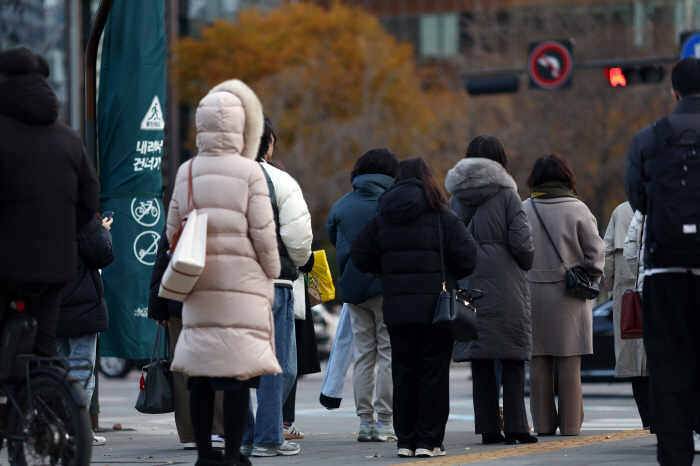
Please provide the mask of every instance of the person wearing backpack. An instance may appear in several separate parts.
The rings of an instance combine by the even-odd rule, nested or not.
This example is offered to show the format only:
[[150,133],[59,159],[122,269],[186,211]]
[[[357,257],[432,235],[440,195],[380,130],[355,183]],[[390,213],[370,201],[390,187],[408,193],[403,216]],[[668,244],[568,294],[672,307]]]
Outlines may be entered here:
[[671,77],[673,94],[678,101],[672,114],[640,130],[630,146],[625,179],[625,189],[632,207],[647,216],[643,259],[645,268],[643,309],[644,339],[648,357],[651,389],[652,421],[658,438],[657,459],[661,465],[692,465],[694,457],[692,432],[698,375],[700,370],[700,320],[697,315],[700,304],[700,172],[700,60],[689,56],[674,66]]

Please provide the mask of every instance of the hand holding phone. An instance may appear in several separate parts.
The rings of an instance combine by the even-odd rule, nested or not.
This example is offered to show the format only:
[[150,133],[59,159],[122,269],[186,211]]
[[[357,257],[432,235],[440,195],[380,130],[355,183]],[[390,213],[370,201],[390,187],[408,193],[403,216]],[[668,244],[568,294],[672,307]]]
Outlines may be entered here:
[[107,211],[102,214],[102,219],[103,221],[107,221],[113,217],[114,213],[115,212],[109,211]]

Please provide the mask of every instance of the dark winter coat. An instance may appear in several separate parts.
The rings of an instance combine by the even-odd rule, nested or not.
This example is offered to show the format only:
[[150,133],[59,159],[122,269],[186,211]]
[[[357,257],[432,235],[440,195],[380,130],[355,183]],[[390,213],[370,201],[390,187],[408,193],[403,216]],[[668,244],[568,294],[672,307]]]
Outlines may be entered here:
[[156,260],[153,266],[150,284],[148,307],[148,318],[156,320],[169,320],[170,315],[181,318],[183,303],[181,302],[159,297],[158,295],[161,279],[170,261],[170,258],[167,253],[170,247],[166,233],[167,225],[163,230],[158,246]]
[[337,201],[331,210],[326,225],[326,229],[331,242],[337,250],[338,274],[338,289],[340,298],[345,302],[353,304],[359,304],[381,294],[381,278],[373,274],[364,274],[355,267],[350,256],[350,247],[355,238],[368,219],[377,214],[379,197],[393,184],[393,178],[380,174],[364,174],[356,177],[352,182],[354,190]]
[[[351,246],[352,261],[361,272],[382,275],[383,313],[385,325],[390,326],[417,324],[431,324],[443,283],[438,230],[438,213],[429,209],[420,181],[416,179],[407,179],[396,184],[386,191],[379,201],[379,212],[366,223]],[[473,272],[476,266],[476,244],[459,217],[448,208],[440,216],[443,241],[446,287],[453,290],[456,286],[456,280],[463,278]]]
[[[652,213],[648,212],[649,202],[648,195],[651,190],[649,184],[659,156],[664,149],[658,143],[652,123],[639,131],[633,140],[629,150],[625,181],[625,190],[632,208],[640,212],[644,215],[652,214],[647,217],[647,231],[649,235],[649,240],[645,245],[644,261],[648,267],[660,266],[671,267],[684,259],[677,256],[683,255],[683,250],[679,251],[672,247],[658,247],[652,258],[649,254],[650,244],[654,244],[654,231],[658,231]],[[678,101],[672,113],[668,118],[675,137],[679,138],[686,130],[692,135],[700,135],[700,96],[687,96]],[[672,205],[664,206],[679,214],[697,212],[695,205],[689,205]],[[694,182],[692,177],[700,176],[697,172],[692,169],[686,173],[686,178],[692,187]],[[679,191],[681,186],[679,181]]]
[[101,225],[101,221],[93,215],[93,219],[87,227],[77,235],[78,255],[77,277],[64,288],[58,318],[56,330],[56,336],[74,338],[108,330],[108,312],[106,303],[104,299],[104,290],[102,278],[99,270],[107,266],[113,262],[114,258],[111,233]]
[[85,153],[80,137],[63,123],[57,122],[58,100],[44,77],[35,73],[10,77],[0,84],[0,282],[49,283],[69,282],[75,278],[77,267],[76,235],[87,225],[99,206],[98,194],[99,186],[94,170]]
[[532,334],[528,272],[533,265],[534,251],[531,234],[531,226],[517,191],[516,182],[498,162],[482,158],[471,158],[460,161],[446,176],[446,189],[455,196],[450,200],[454,210],[467,225],[468,230],[478,245],[478,264],[474,273],[460,282],[460,287],[464,289],[478,289],[485,295],[476,301],[477,315],[478,341],[454,344],[453,360],[458,361],[480,359],[529,360],[531,356]]

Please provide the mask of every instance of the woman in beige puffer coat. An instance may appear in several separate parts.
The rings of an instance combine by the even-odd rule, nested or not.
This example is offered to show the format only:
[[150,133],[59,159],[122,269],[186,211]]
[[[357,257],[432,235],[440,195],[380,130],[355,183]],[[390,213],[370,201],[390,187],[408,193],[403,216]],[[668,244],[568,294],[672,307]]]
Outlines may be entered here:
[[[281,373],[281,369],[275,355],[273,318],[271,312],[274,295],[273,279],[281,273],[275,225],[266,179],[259,164],[255,160],[263,129],[262,107],[254,92],[239,80],[231,80],[216,86],[201,101],[196,113],[198,155],[181,166],[178,172],[167,221],[167,234],[169,242],[192,206],[208,216],[206,265],[193,290],[184,303],[182,317],[183,325],[171,369],[189,374],[191,418],[198,450],[198,466],[221,464],[211,448],[211,433],[215,390],[225,390],[224,418],[236,419],[235,426],[225,425],[225,464],[245,464],[246,459],[239,458],[239,450],[249,402],[249,386],[257,387],[260,375]],[[192,205],[188,208],[188,178],[192,163]]]

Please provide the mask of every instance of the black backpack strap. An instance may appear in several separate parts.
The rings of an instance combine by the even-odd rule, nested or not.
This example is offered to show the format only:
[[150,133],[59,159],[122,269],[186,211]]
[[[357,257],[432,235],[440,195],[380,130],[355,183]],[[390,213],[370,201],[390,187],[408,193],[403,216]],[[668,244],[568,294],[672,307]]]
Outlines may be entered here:
[[673,145],[677,139],[673,130],[670,124],[668,116],[664,116],[658,120],[653,124],[653,128],[657,141],[661,147],[665,149]]

